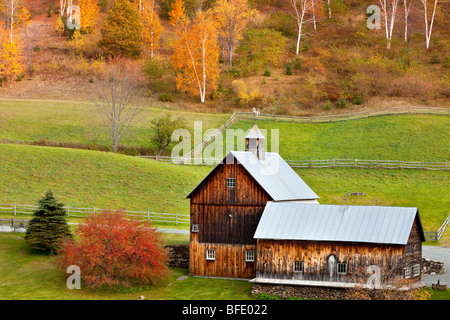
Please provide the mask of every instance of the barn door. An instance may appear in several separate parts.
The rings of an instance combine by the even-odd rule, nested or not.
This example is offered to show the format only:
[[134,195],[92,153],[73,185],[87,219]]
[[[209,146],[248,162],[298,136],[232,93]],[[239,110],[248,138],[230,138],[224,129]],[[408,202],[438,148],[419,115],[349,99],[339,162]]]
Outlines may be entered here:
[[328,276],[330,281],[335,281],[337,273],[337,263],[336,256],[334,255],[329,255],[327,259],[327,276]]

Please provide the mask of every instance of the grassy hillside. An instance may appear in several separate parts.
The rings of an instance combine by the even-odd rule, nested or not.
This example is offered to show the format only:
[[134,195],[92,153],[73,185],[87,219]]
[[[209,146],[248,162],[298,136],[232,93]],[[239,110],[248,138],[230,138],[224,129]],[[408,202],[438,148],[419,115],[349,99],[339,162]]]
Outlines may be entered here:
[[[18,202],[24,204],[35,204],[48,188],[52,189],[61,202],[74,207],[125,208],[129,210],[151,210],[157,212],[180,213],[189,214],[189,201],[184,198],[210,171],[213,167],[201,166],[181,166],[134,157],[103,152],[32,146],[0,144],[0,186],[1,194],[0,203]],[[439,172],[416,170],[374,170],[352,169],[302,169],[297,171],[300,175],[320,197],[320,203],[344,203],[344,194],[348,192],[364,192],[366,197],[351,197],[346,203],[380,205],[413,206],[420,208],[423,224],[427,230],[436,230],[448,214],[450,206],[450,183],[448,172]]]
[[[341,122],[308,124],[266,121],[257,121],[259,129],[266,129],[268,134],[268,149],[270,150],[271,129],[279,129],[279,152],[286,159],[368,159],[418,161],[450,161],[450,135],[448,131],[450,124],[450,117],[444,116],[416,115],[400,115],[398,116],[386,116]],[[253,126],[254,122],[250,121],[239,121],[230,128],[247,130]]]
[[200,167],[185,167],[156,162],[134,157],[102,152],[45,147],[1,144],[0,149],[0,177],[1,202],[6,203],[11,201],[26,204],[34,204],[45,192],[48,188],[52,188],[59,200],[68,205],[82,207],[86,206],[104,208],[125,208],[129,210],[151,210],[156,212],[181,213],[188,213],[189,208],[188,201],[184,199],[196,182],[203,178],[210,168]]
[[[35,142],[40,144],[59,143],[70,145],[109,146],[110,142],[106,131],[103,127],[93,102],[36,100],[0,100],[0,140],[7,141],[22,141]],[[229,117],[229,115],[211,113],[207,114],[176,110],[172,110],[168,107],[157,103],[152,103],[147,106],[143,112],[121,140],[122,145],[131,148],[151,148],[150,136],[152,131],[149,121],[170,112],[174,118],[179,117],[184,119],[188,130],[193,130],[194,121],[202,121],[203,130],[220,127]]]

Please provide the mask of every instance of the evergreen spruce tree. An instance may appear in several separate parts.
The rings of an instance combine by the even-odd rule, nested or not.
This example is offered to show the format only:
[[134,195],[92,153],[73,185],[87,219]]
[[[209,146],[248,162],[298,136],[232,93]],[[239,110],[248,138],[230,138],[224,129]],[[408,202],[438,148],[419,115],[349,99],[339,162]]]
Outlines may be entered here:
[[65,217],[66,213],[62,203],[58,203],[50,189],[43,198],[38,201],[38,209],[33,213],[33,217],[30,221],[25,238],[28,245],[32,250],[36,251],[45,252],[53,254],[57,252],[61,240],[66,237],[72,237]]
[[102,37],[100,43],[105,52],[114,56],[118,55],[125,56],[136,56],[140,54],[143,43],[142,36],[142,26],[140,16],[136,5],[127,0],[114,0],[113,5],[106,18],[101,30]]

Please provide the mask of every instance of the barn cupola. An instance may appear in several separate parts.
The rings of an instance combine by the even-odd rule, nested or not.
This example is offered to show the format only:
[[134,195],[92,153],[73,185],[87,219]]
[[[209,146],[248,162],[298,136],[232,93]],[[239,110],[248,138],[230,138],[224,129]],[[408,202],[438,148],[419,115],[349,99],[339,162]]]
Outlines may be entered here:
[[265,154],[264,143],[265,137],[264,137],[259,129],[256,124],[255,124],[248,134],[245,138],[246,148],[245,146],[245,151],[249,152],[253,152],[257,157],[260,160],[265,160]]

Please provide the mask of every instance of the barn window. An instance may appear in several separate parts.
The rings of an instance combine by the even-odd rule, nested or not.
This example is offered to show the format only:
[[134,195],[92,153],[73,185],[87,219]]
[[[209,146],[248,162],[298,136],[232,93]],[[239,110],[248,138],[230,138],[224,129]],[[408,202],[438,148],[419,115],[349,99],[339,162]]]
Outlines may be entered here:
[[254,262],[255,260],[255,252],[253,251],[245,251],[245,262]]
[[215,249],[208,249],[206,252],[206,260],[215,260]]
[[226,180],[226,184],[227,188],[232,188],[236,187],[236,179],[234,178],[227,178]]
[[199,232],[199,225],[197,224],[193,224],[192,227],[191,231],[194,232]]
[[420,274],[420,266],[421,265],[417,264],[413,266],[412,269],[413,277],[421,275]]
[[339,274],[343,274],[347,273],[347,263],[338,263],[337,266],[337,273]]
[[303,272],[303,261],[294,261],[293,266],[293,271],[296,272]]
[[404,267],[405,279],[412,277],[411,276],[411,269],[410,267],[406,267],[405,269]]

